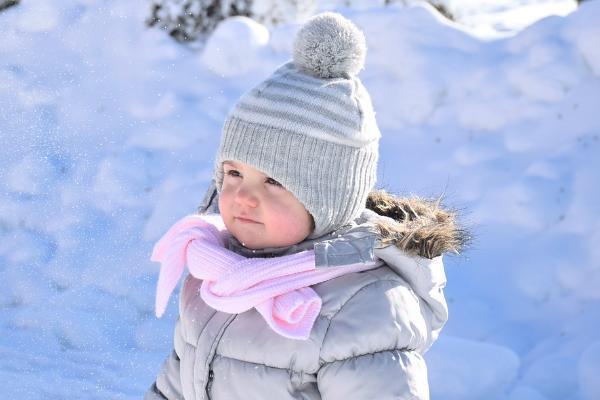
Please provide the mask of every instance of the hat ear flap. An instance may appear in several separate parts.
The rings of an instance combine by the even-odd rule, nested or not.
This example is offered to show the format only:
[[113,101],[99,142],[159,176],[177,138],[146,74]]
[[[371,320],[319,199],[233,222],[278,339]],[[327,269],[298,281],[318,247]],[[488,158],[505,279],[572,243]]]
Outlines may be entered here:
[[219,199],[219,193],[214,179],[212,179],[204,195],[203,199],[197,209],[197,214],[216,214],[220,212],[218,207]]

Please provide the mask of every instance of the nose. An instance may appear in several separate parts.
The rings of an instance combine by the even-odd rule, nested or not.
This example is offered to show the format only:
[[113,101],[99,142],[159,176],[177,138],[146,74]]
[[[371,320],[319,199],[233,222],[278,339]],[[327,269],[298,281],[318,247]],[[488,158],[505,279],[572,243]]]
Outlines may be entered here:
[[258,198],[254,192],[251,188],[245,186],[241,186],[236,192],[235,201],[239,204],[247,207],[254,208],[258,207]]

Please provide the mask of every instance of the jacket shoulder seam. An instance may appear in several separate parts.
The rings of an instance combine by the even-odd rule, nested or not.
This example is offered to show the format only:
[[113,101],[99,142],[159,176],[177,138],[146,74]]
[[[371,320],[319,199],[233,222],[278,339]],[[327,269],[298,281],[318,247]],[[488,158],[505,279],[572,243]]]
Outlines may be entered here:
[[256,362],[228,356],[217,353],[215,357],[217,356],[223,359],[226,359],[254,365],[263,366],[269,368],[280,370],[289,371],[293,373],[301,374],[302,373],[307,373],[306,371],[298,370],[293,369],[284,367],[280,367],[272,365],[262,362]]
[[324,364],[331,364],[337,362],[341,362],[361,357],[365,356],[374,355],[380,353],[391,352],[396,351],[405,353],[408,352],[416,352],[416,349],[407,347],[401,347],[403,348],[395,347],[389,347],[391,348],[386,348],[353,355],[346,357],[324,362]]

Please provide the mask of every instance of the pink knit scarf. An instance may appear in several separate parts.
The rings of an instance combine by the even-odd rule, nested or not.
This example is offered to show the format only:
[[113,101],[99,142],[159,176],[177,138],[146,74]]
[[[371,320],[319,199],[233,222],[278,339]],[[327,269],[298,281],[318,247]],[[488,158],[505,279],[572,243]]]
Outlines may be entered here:
[[202,280],[200,294],[205,303],[219,311],[235,314],[244,312],[254,307],[276,333],[288,338],[306,340],[321,309],[321,298],[309,286],[353,272],[368,270],[377,267],[377,263],[363,263],[319,269],[315,268],[314,250],[305,251],[286,256],[269,258],[246,258],[225,248],[225,244],[229,235],[220,216],[216,215],[193,215],[185,217],[173,225],[154,247],[151,260],[161,263],[156,295],[156,314],[159,318],[164,312],[170,295],[176,286],[186,265],[193,276]]

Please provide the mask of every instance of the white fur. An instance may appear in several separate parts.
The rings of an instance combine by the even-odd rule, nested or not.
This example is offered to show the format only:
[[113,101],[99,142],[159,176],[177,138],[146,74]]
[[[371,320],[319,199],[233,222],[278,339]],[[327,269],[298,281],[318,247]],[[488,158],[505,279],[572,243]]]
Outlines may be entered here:
[[297,66],[311,75],[321,78],[332,78],[354,76],[363,68],[366,54],[366,43],[364,35],[351,21],[336,13],[326,12],[311,18],[300,30],[296,36],[294,44],[294,61]]

